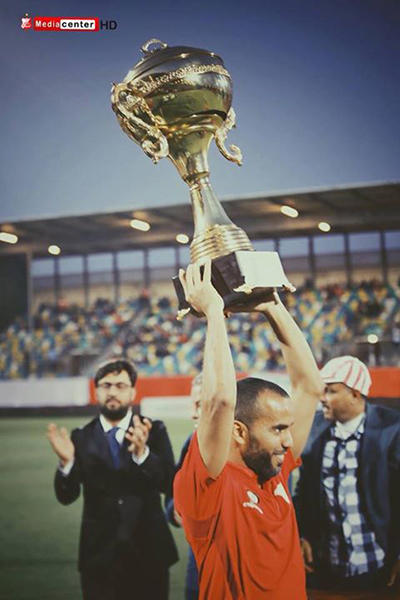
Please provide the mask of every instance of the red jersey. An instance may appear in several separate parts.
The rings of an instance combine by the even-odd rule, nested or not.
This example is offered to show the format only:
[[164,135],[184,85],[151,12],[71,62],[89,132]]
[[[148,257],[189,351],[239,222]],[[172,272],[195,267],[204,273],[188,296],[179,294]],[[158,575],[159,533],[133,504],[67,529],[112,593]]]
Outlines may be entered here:
[[281,472],[260,486],[255,473],[247,467],[228,462],[217,479],[209,475],[201,457],[196,432],[182,467],[175,478],[174,489],[175,506],[182,517],[187,539],[194,553],[199,570],[200,600],[306,600],[305,575],[295,514],[287,484],[288,475],[301,461],[295,461],[290,450],[286,453]]

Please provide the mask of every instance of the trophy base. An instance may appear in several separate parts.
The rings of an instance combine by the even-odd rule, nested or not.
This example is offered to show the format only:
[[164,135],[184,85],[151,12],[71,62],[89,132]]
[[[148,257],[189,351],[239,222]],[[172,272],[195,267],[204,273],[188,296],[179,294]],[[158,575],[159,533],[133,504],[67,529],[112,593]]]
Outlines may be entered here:
[[[261,301],[269,296],[273,288],[281,288],[295,291],[294,287],[287,278],[284,272],[278,253],[274,252],[237,251],[212,260],[212,273],[211,277],[213,285],[224,300],[225,312],[246,312],[246,306],[252,305],[256,302]],[[179,303],[177,319],[182,319],[186,314],[191,313],[198,317],[204,316],[197,311],[186,301],[184,291],[178,276],[173,278],[173,282]]]

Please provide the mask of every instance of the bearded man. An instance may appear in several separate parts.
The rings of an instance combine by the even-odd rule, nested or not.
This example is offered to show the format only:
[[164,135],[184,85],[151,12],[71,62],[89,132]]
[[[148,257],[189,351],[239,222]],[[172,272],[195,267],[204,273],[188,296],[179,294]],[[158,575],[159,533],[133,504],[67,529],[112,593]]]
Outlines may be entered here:
[[67,505],[78,499],[82,486],[84,498],[78,565],[80,571],[83,600],[116,600],[154,598],[164,600],[168,599],[169,579],[169,567],[178,560],[176,548],[162,509],[160,494],[170,491],[174,469],[174,457],[166,429],[162,421],[151,421],[133,413],[132,406],[135,396],[136,370],[128,360],[118,359],[109,361],[98,369],[94,379],[100,414],[84,427],[73,431],[70,438],[65,428],[58,429],[54,423],[48,426],[48,438],[60,461],[55,478],[55,494],[60,503]]
[[223,301],[211,283],[211,263],[206,261],[203,274],[200,265],[190,265],[185,273],[180,271],[180,278],[188,302],[208,319],[204,357],[200,419],[182,467],[175,478],[174,487],[175,507],[181,516],[187,539],[194,553],[199,571],[199,600],[306,600],[305,576],[295,515],[287,484],[290,472],[300,463],[299,458],[308,436],[323,385],[313,356],[301,332],[275,293],[251,308],[266,317],[280,342],[292,388],[290,397],[279,385],[256,378],[248,378],[237,382],[225,322]]

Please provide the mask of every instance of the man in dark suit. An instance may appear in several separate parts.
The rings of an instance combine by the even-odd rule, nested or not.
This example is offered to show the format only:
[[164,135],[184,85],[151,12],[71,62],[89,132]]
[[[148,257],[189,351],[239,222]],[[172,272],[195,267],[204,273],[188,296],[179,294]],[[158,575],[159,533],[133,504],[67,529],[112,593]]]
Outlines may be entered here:
[[128,597],[134,600],[167,600],[169,584],[169,567],[178,560],[176,548],[161,505],[160,493],[165,493],[170,489],[174,470],[174,457],[166,429],[162,421],[152,421],[132,414],[132,405],[135,395],[136,370],[128,360],[116,359],[103,365],[95,375],[96,396],[100,407],[100,415],[82,428],[73,430],[71,438],[63,427],[60,431],[54,424],[49,425],[48,436],[53,449],[61,461],[55,477],[55,490],[57,498],[62,504],[70,504],[78,498],[82,485],[84,498],[78,565],[81,575],[81,583],[84,600],[124,600]]
[[321,371],[326,388],[322,401],[323,411],[317,414],[302,460],[295,501],[304,559],[310,587],[356,590],[377,590],[392,587],[399,583],[400,567],[400,414],[396,411],[366,403],[371,381],[367,367],[355,357],[344,356],[329,361]]

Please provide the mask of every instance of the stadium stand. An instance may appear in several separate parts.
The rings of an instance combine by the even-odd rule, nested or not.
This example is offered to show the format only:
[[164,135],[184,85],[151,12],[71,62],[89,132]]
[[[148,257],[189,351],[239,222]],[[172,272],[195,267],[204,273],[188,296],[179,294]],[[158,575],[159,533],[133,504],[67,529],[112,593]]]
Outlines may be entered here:
[[83,353],[87,351],[99,351],[110,343],[125,324],[131,320],[140,305],[138,300],[126,301],[115,307],[109,300],[98,299],[89,310],[75,305],[68,306],[60,303],[56,306],[43,303],[35,314],[33,332],[28,331],[26,320],[20,318],[10,325],[0,337],[0,379],[19,379],[30,375],[41,377],[67,374],[68,359],[72,351],[77,350]]
[[[56,306],[45,303],[39,307],[34,317],[34,328],[30,334],[23,319],[16,319],[0,337],[0,379],[16,379],[30,376],[43,377],[69,375],[71,371],[69,357],[73,354],[95,353],[96,359],[111,354],[125,354],[136,363],[141,375],[168,375],[196,373],[201,367],[205,330],[204,321],[189,316],[180,321],[176,321],[176,302],[165,296],[158,297],[142,294],[136,298],[124,301],[116,305],[109,300],[99,299],[87,310],[75,304],[69,306],[61,302]],[[308,283],[294,294],[284,293],[283,298],[307,338],[320,362],[324,362],[347,345],[353,345],[351,352],[359,354],[369,335],[376,335],[378,345],[386,341],[394,351],[397,342],[391,338],[400,318],[400,293],[393,286],[372,280],[363,282],[350,288],[336,284],[313,289]],[[234,360],[238,370],[244,373],[280,369],[283,365],[278,346],[271,332],[262,325],[262,318],[256,315],[250,317],[237,314],[227,320]],[[385,363],[400,366],[395,352],[385,354]],[[376,352],[367,354],[367,362],[377,363]]]
[[[9,224],[18,239],[16,244],[0,244],[0,276],[8,283],[0,299],[0,379],[7,385],[14,380],[17,386],[26,379],[82,375],[89,379],[96,363],[115,353],[125,353],[136,362],[143,377],[191,375],[201,367],[204,332],[204,322],[189,316],[179,323],[176,319],[176,298],[170,299],[165,294],[172,294],[171,277],[189,262],[189,248],[176,243],[176,234],[191,230],[193,220],[190,203],[179,205],[144,209],[137,214],[129,210],[18,221]],[[371,366],[398,367],[400,342],[399,288],[400,238],[399,182],[374,183],[303,190],[293,190],[227,199],[223,204],[230,216],[248,233],[257,251],[278,251],[290,281],[299,288],[295,294],[283,294],[285,301],[311,345],[319,363],[342,353],[355,354]],[[235,315],[227,320],[236,367],[241,373],[279,370],[282,365],[273,337],[261,327],[258,317]],[[146,220],[151,227],[150,232],[131,230],[132,215]],[[48,239],[58,241],[60,256],[49,257]],[[297,207],[298,219],[288,219],[282,212],[283,206]],[[317,223],[329,221],[331,232],[322,234]]]

